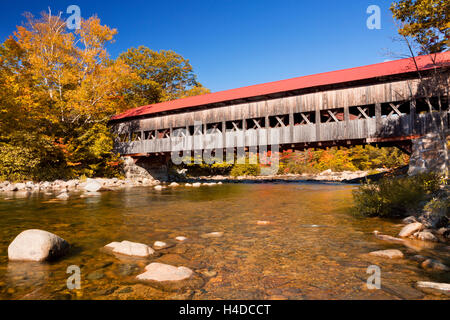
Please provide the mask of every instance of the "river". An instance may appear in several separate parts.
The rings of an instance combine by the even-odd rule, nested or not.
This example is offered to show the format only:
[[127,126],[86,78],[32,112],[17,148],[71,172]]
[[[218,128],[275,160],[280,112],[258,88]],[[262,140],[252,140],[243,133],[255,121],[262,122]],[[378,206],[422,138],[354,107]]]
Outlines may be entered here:
[[[400,228],[397,221],[357,218],[352,213],[352,191],[354,186],[319,183],[287,183],[247,184],[241,183],[192,188],[178,187],[159,191],[143,187],[103,192],[86,198],[81,193],[72,193],[69,200],[55,200],[55,194],[35,193],[27,196],[23,194],[0,194],[0,299],[449,299],[439,294],[421,291],[414,286],[417,281],[450,282],[450,274],[423,270],[411,257],[417,254],[438,258],[446,264],[450,262],[449,246],[437,245],[432,249],[410,248],[377,240],[372,233],[375,229],[385,234],[396,235]],[[46,230],[62,237],[71,244],[70,254],[57,261],[50,263],[8,262],[7,247],[17,234],[24,230],[33,228]],[[157,287],[135,281],[135,277],[153,260],[188,267],[198,273],[198,281],[193,285],[176,290]],[[101,248],[109,242],[127,240],[152,245],[155,240],[164,241],[174,246],[157,252],[156,257],[141,259],[114,255]],[[66,272],[69,265],[79,266],[81,271],[81,290],[69,290],[65,282],[69,276]],[[369,290],[365,282],[369,276],[367,269],[371,264],[381,267],[381,290]],[[405,254],[405,259],[384,259],[367,255],[368,252],[396,247]],[[201,236],[211,232],[223,232],[223,237],[207,238]],[[189,239],[181,244],[173,239],[179,235]],[[257,221],[270,221],[269,225],[259,225]]]

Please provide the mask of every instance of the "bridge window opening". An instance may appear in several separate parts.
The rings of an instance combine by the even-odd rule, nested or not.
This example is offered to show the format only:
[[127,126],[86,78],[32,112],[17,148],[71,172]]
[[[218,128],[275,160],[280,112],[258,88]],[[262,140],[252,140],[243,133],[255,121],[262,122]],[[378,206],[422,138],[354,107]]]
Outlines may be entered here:
[[367,105],[363,106],[359,106],[351,107],[349,109],[349,116],[350,120],[362,120],[366,119],[375,118],[375,105]]
[[131,137],[131,141],[141,141],[142,135],[141,137],[141,132],[133,132]]
[[297,125],[301,125],[314,124],[315,122],[315,112],[304,112],[300,113],[295,113],[294,116],[294,123],[297,127]]
[[265,126],[265,118],[257,118],[253,119],[247,119],[246,122],[246,128],[249,129],[263,129]]
[[340,109],[323,110],[320,112],[321,118],[321,123],[328,123],[339,122],[344,121],[344,109],[342,108],[338,108]]
[[186,137],[188,133],[187,134],[187,130],[186,127],[180,127],[178,128],[173,128],[172,133],[173,131],[173,136],[176,137]]
[[154,132],[152,131],[144,131],[144,140],[151,140],[155,138]]
[[381,104],[381,114],[382,118],[389,117],[397,117],[401,116],[405,114],[409,114],[410,108],[409,100],[408,103],[402,102],[385,103]]
[[202,135],[203,133],[203,125],[197,125],[195,126],[189,126],[189,132],[188,132],[190,136],[198,135]]
[[221,133],[221,128],[222,124],[220,123],[210,123],[206,125],[207,129],[207,132],[211,134],[217,133]]
[[226,124],[226,130],[229,131],[235,131],[242,130],[242,120],[237,120],[239,121],[227,121]]
[[289,125],[289,116],[287,115],[280,115],[276,116],[270,116],[269,118],[269,122],[270,128],[275,128],[284,127]]
[[169,138],[170,138],[170,129],[161,129],[163,130],[158,130],[158,134],[157,135],[158,139]]

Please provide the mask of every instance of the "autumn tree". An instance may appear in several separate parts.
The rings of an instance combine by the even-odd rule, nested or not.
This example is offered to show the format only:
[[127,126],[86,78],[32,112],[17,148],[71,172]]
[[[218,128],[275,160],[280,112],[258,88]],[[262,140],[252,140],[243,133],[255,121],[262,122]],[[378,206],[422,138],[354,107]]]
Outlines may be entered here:
[[134,107],[190,96],[209,93],[209,90],[202,86],[197,80],[192,67],[189,61],[173,51],[169,50],[154,51],[144,46],[136,48],[131,48],[119,56],[118,60],[123,62],[130,67],[139,77],[133,84],[127,95],[129,104]]
[[[81,22],[81,28],[72,32],[66,28],[65,20],[48,12],[35,19],[30,13],[26,15],[26,23],[18,28],[0,47],[0,84],[2,88],[0,95],[1,117],[0,142],[17,146],[23,150],[35,150],[36,144],[41,141],[47,146],[51,143],[48,151],[35,166],[39,168],[43,163],[49,168],[65,164],[73,167],[75,175],[83,173],[94,175],[99,167],[105,166],[108,161],[115,158],[110,144],[93,145],[106,150],[94,153],[100,156],[85,163],[74,160],[87,158],[79,154],[88,149],[79,147],[80,141],[92,141],[84,136],[88,133],[95,134],[98,139],[113,139],[106,125],[110,116],[127,108],[125,94],[137,77],[130,68],[120,60],[115,61],[110,59],[105,47],[108,42],[112,42],[117,31],[101,24],[100,19],[95,16]],[[57,164],[50,161],[53,153],[63,154],[65,159],[57,158]],[[34,177],[25,170],[23,176]],[[14,156],[11,162],[10,167],[14,165]],[[97,130],[90,130],[95,124]],[[21,176],[19,171],[14,178]],[[9,158],[3,153],[4,159]],[[10,150],[4,146],[3,150]]]
[[400,0],[402,1],[392,3],[391,8],[394,18],[399,22],[399,32],[402,36],[411,38],[418,45],[420,54],[427,54],[445,51],[449,48],[450,42],[450,2],[446,0]]

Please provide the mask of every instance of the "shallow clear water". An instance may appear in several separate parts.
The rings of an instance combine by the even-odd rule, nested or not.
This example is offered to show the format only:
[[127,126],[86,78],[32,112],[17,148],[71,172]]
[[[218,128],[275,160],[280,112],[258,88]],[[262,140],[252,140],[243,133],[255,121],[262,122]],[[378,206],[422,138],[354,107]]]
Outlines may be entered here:
[[[417,281],[450,282],[450,274],[423,270],[410,257],[419,254],[437,258],[449,265],[450,253],[448,246],[438,245],[433,248],[424,248],[418,243],[408,247],[376,240],[372,233],[375,229],[390,235],[396,235],[400,228],[395,221],[355,218],[351,212],[353,187],[334,184],[291,184],[228,184],[208,187],[167,189],[161,192],[146,187],[104,192],[93,197],[79,197],[83,193],[73,194],[68,201],[55,200],[55,195],[35,194],[0,194],[0,299],[433,299],[448,299],[448,296],[422,292],[414,287]],[[18,233],[31,228],[43,229],[61,236],[72,245],[69,255],[53,263],[7,262],[7,247]],[[152,260],[190,267],[197,273],[195,282],[175,288],[157,287],[134,280]],[[124,240],[151,244],[158,239],[175,245],[159,252],[155,258],[139,259],[115,255],[101,249],[106,243]],[[69,265],[80,265],[82,275],[81,290],[69,290],[65,283],[70,275],[65,272]],[[375,264],[381,268],[382,290],[367,290],[367,267]],[[367,256],[367,252],[398,247],[405,255],[405,259],[390,260]],[[205,238],[201,235],[212,232],[224,232],[221,238]],[[173,239],[179,235],[190,239],[181,245]],[[270,221],[271,225],[257,225],[260,220]]]

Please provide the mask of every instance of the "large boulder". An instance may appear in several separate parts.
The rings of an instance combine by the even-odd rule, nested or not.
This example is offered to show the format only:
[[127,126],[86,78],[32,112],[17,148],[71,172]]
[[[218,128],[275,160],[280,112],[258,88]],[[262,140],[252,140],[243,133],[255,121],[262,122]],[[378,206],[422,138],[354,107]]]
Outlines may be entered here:
[[146,272],[143,273],[137,276],[137,280],[150,281],[159,281],[157,282],[166,281],[179,281],[184,280],[189,278],[193,275],[193,271],[186,267],[180,266],[182,267],[177,267],[161,263],[151,263],[145,267]]
[[34,229],[24,231],[17,236],[8,247],[8,256],[10,260],[33,261],[44,261],[53,260],[64,255],[68,252],[70,246],[68,242],[54,234],[46,231]]
[[99,182],[94,179],[89,179],[85,185],[84,188],[85,191],[90,192],[96,192],[100,190],[102,186]]
[[423,224],[418,222],[414,222],[416,223],[411,223],[403,227],[399,234],[400,237],[408,237],[413,234],[423,229]]
[[113,242],[105,246],[105,248],[110,249],[115,253],[117,253],[130,256],[143,257],[147,257],[151,255],[155,252],[152,248],[144,244],[127,241],[123,241],[121,242]]

